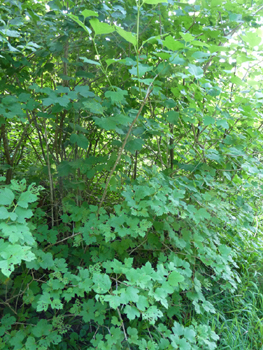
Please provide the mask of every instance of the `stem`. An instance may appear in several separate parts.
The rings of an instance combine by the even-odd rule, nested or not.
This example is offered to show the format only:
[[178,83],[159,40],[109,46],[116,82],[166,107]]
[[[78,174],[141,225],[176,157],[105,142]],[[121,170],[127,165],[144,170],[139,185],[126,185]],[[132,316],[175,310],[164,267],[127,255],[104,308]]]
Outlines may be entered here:
[[[137,48],[136,52],[137,68],[137,78],[139,79],[139,31],[140,15],[140,11],[141,5],[139,4],[139,0],[138,0],[137,11]],[[141,86],[141,84],[139,80],[139,84],[140,95],[142,95]]]
[[50,187],[50,192],[51,210],[51,215],[52,229],[54,226],[54,199],[53,184],[53,180],[52,175],[50,162],[49,155],[49,151],[47,133],[46,127],[46,123],[45,119],[43,123],[44,125],[44,132],[46,145],[46,149],[47,161],[48,172]]
[[96,53],[99,58],[100,66],[101,70],[105,76],[108,81],[111,88],[113,89],[112,85],[107,75],[107,71],[104,68],[101,60],[100,57],[97,47],[95,40],[95,36],[92,40],[93,40],[93,42]]
[[119,317],[119,318],[121,322],[121,326],[123,330],[124,334],[125,340],[126,341],[129,348],[130,350],[129,342],[128,344],[128,339],[124,324],[119,308],[117,306],[117,310]]

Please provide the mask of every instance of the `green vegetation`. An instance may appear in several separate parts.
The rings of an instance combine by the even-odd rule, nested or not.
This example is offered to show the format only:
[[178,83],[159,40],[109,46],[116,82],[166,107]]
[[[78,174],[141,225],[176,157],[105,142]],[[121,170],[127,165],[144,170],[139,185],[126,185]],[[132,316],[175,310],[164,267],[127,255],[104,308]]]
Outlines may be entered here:
[[262,132],[263,92],[262,88],[263,36],[262,21],[263,7],[260,0],[208,0],[184,1],[164,0],[60,1],[5,0],[0,3],[0,247],[0,350],[92,349],[107,350],[164,350],[233,349],[263,350],[262,204],[263,196]]

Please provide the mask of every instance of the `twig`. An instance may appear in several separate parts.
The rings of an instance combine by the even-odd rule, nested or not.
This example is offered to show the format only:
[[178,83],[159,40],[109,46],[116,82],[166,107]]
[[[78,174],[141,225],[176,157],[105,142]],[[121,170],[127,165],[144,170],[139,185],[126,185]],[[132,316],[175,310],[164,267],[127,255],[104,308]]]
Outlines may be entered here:
[[42,250],[44,251],[48,249],[48,248],[60,243],[67,240],[72,238],[76,236],[81,234],[80,232],[75,234],[74,234],[68,237],[64,238],[61,240],[53,244],[48,245],[47,247]]
[[117,310],[121,323],[121,324],[124,334],[125,339],[130,350],[129,342],[128,344],[128,339],[124,324],[123,319],[122,319],[120,311],[118,307],[117,306]]

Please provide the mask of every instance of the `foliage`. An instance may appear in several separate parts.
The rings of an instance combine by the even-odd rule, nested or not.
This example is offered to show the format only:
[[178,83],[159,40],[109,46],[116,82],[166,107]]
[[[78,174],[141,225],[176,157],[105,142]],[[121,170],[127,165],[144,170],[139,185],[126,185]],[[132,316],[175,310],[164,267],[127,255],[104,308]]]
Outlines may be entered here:
[[[232,0],[201,0],[181,2],[172,0],[52,1],[16,1],[0,3],[0,88],[1,163],[0,214],[0,302],[1,308],[0,349],[42,350],[47,349],[134,349],[143,350],[198,349],[235,348],[239,338],[231,337],[241,326],[260,330],[262,295],[257,283],[246,285],[244,281],[249,260],[245,253],[250,247],[258,258],[256,269],[262,261],[261,222],[262,182],[263,169],[261,160],[263,95],[261,86],[262,26],[261,16],[263,9],[260,1]],[[248,300],[256,317],[244,317],[235,329],[233,322],[240,319],[228,317],[228,301],[220,311],[217,304],[232,299],[237,308]],[[261,336],[253,338],[252,349],[260,349],[263,340]],[[230,333],[225,330],[232,321]]]

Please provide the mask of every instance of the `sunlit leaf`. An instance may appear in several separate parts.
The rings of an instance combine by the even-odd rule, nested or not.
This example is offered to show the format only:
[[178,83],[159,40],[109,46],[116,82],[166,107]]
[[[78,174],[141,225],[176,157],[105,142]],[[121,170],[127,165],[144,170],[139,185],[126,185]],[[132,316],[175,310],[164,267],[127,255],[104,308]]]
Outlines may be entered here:
[[93,16],[98,17],[98,13],[94,11],[85,9],[85,11],[84,9],[81,13],[84,17],[85,18],[91,16]]
[[115,31],[115,27],[112,26],[106,23],[102,22],[101,22],[97,19],[92,19],[91,18],[90,23],[95,33],[95,35],[105,34],[109,34]]
[[137,43],[136,36],[130,32],[128,32],[121,28],[117,26],[115,28],[119,35],[120,35],[127,41],[131,43],[132,43],[135,47]]

